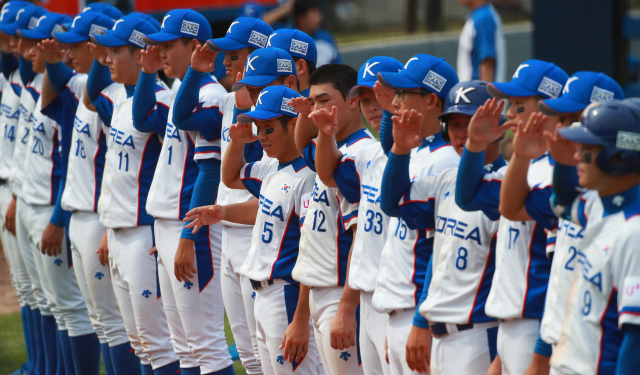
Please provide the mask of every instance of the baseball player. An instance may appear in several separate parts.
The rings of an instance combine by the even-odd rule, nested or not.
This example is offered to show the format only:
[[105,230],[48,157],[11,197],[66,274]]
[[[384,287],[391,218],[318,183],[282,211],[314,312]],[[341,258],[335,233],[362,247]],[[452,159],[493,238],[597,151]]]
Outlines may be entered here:
[[222,116],[219,110],[219,97],[227,92],[208,74],[188,69],[193,51],[201,47],[212,36],[208,21],[196,11],[179,9],[169,12],[165,17],[160,32],[145,36],[145,42],[160,46],[144,56],[148,64],[142,65],[145,70],[137,86],[137,94],[134,100],[134,124],[156,105],[152,84],[157,71],[165,64],[165,74],[171,78],[179,78],[182,82],[178,91],[173,93],[166,123],[166,132],[146,206],[148,212],[155,218],[155,235],[158,253],[159,280],[163,291],[165,308],[172,336],[182,336],[187,346],[182,346],[182,342],[174,342],[175,351],[189,353],[180,359],[183,373],[224,374],[233,373],[232,363],[224,336],[224,309],[220,284],[220,225],[210,226],[196,235],[184,229],[183,219],[190,206],[210,204],[215,201],[219,179],[220,125]]
[[[640,142],[640,108],[629,102],[615,100],[586,108],[581,124],[558,130],[560,135],[578,144],[575,155],[580,186],[597,191],[604,209],[604,217],[598,222],[590,222],[583,234],[583,247],[577,254],[576,271],[559,340],[551,359],[552,370],[559,374],[585,373],[598,374],[631,374],[637,372],[638,358],[634,353],[635,347],[640,340],[637,313],[640,309],[640,303],[637,298],[640,269],[635,249],[638,239],[638,214],[640,207],[639,183],[640,161],[636,145]],[[578,197],[573,206],[572,220],[579,222],[583,211]]]
[[[556,229],[557,220],[535,221],[524,212],[511,213],[503,200],[509,200],[508,191],[499,189],[509,166],[502,167],[498,172],[484,173],[484,151],[487,145],[502,136],[507,127],[488,122],[477,123],[477,130],[469,133],[458,174],[455,198],[457,204],[465,211],[482,210],[488,217],[497,218],[501,213],[496,254],[496,269],[492,287],[485,308],[487,315],[501,319],[498,335],[498,352],[500,356],[502,371],[507,374],[524,373],[531,360],[538,335],[551,263],[546,254],[547,242],[547,232]],[[528,60],[521,64],[509,83],[489,83],[488,90],[494,98],[489,106],[494,107],[498,105],[498,98],[510,98],[511,106],[507,113],[508,123],[538,127],[545,123],[554,127],[558,118],[544,119],[537,111],[538,100],[558,97],[568,77],[565,72],[553,64],[537,60]],[[554,160],[542,149],[533,161],[528,173],[529,191],[536,189],[550,189],[551,170]]]
[[[187,227],[197,229],[202,225],[212,224],[221,220],[254,225],[251,247],[240,273],[249,278],[256,291],[255,312],[259,352],[264,374],[320,374],[320,363],[308,309],[308,290],[293,279],[291,273],[297,259],[300,234],[300,227],[304,222],[315,173],[309,169],[295,147],[293,135],[298,114],[287,102],[299,96],[295,91],[284,86],[270,86],[262,91],[255,110],[238,116],[238,124],[233,126],[230,131],[231,141],[228,147],[222,170],[222,179],[227,187],[237,189],[245,188],[259,199],[226,206],[201,207],[189,212],[184,221],[192,221]],[[254,163],[245,163],[243,155],[244,143],[253,142],[256,137],[252,132],[251,122],[256,122],[259,138],[268,157]]]
[[[545,301],[545,307],[540,329],[540,338],[535,349],[531,368],[539,369],[544,372],[548,372],[551,344],[555,344],[558,339],[571,283],[577,249],[581,249],[583,235],[581,226],[570,221],[560,219],[549,280],[549,285]],[[625,98],[621,88],[615,81],[601,73],[589,72],[579,72],[568,78],[560,98],[542,100],[538,102],[538,107],[543,114],[550,116],[559,116],[563,126],[567,127],[580,118],[582,112],[591,102],[601,102]],[[524,162],[517,174],[511,173],[515,170],[507,170],[503,184],[503,187],[513,199],[510,204],[516,207],[523,207],[529,215],[537,221],[552,220],[556,217],[550,206],[542,203],[551,200],[551,189],[537,189],[530,192],[526,184],[526,173],[530,164]],[[565,152],[550,152],[556,164],[564,159],[568,165],[575,165],[573,158],[573,147],[569,146]],[[591,208],[587,212],[597,208],[601,213],[599,200],[594,192],[583,194],[584,203]],[[528,132],[530,139],[542,140],[544,128],[540,127],[537,132]],[[532,150],[536,145],[522,145],[521,140],[522,133],[518,132],[518,138],[513,140],[522,148]],[[570,175],[576,175],[571,172],[566,172]],[[518,151],[515,156],[521,156]]]
[[[464,212],[456,205],[454,198],[457,170],[452,168],[436,176],[426,176],[419,180],[411,181],[409,174],[410,151],[420,145],[421,115],[405,113],[402,118],[394,117],[394,142],[383,177],[381,197],[381,207],[401,217],[410,229],[428,230],[435,228],[433,255],[430,259],[419,308],[414,319],[414,325],[407,341],[409,367],[423,373],[430,369],[430,374],[467,374],[486,373],[496,354],[497,320],[485,314],[484,309],[491,285],[495,266],[495,245],[498,222],[481,212]],[[502,106],[495,108],[481,107],[490,98],[484,81],[470,81],[457,84],[450,90],[441,119],[443,137],[451,144],[458,154],[462,153],[472,115],[475,121],[501,121]],[[499,150],[499,139],[488,146],[485,156],[485,171],[495,172],[506,164]],[[425,339],[429,329],[434,341]],[[414,350],[422,345],[424,349]],[[461,350],[466,356],[460,356]]]
[[[248,374],[262,374],[256,338],[256,324],[254,314],[254,301],[255,293],[248,278],[239,273],[251,245],[252,226],[222,221],[221,262],[221,286],[225,310],[235,312],[227,315],[241,361]],[[255,36],[271,33],[271,28],[263,21],[246,18],[239,18],[232,22],[224,38],[214,39],[207,42],[208,50],[198,51],[203,55],[202,66],[193,59],[199,54],[194,52],[191,68],[205,73],[212,69],[209,65],[204,66],[204,62],[210,63],[217,51],[224,51],[224,67],[231,85],[235,84],[244,71],[247,59],[252,49],[262,48],[264,39]],[[222,114],[220,148],[220,159],[222,163],[230,140],[229,131],[232,124],[237,122],[234,113],[236,93],[229,93],[219,97],[219,110]],[[254,197],[248,191],[231,189],[220,183],[216,203],[222,205],[246,202]],[[239,90],[239,95],[244,90]]]
[[[379,143],[374,143],[362,148],[354,153],[343,154],[337,147],[333,133],[322,128],[318,129],[327,136],[319,136],[316,142],[315,158],[318,175],[325,185],[331,187],[338,187],[343,198],[340,203],[340,209],[345,230],[351,229],[355,234],[347,271],[349,288],[359,291],[359,297],[344,292],[338,307],[359,305],[360,313],[360,324],[358,342],[362,360],[362,369],[365,374],[389,374],[389,366],[385,359],[385,345],[386,331],[379,328],[387,326],[388,314],[375,312],[371,303],[383,245],[387,237],[386,232],[389,219],[379,208],[378,194],[383,172],[387,159]],[[375,97],[373,87],[377,79],[377,73],[382,71],[397,72],[404,66],[397,60],[387,57],[374,57],[365,62],[358,73],[357,85],[350,90],[349,97],[359,96],[360,109],[365,119],[376,130],[380,129],[383,111]],[[350,325],[345,324],[343,329],[332,332],[336,342],[346,336],[349,327],[352,333],[357,330],[356,322],[352,321]],[[359,230],[355,229],[359,211],[363,212],[363,225]],[[333,318],[338,324],[339,315]]]
[[[347,266],[353,238],[353,230],[345,230],[342,222],[344,218],[340,215],[338,192],[336,188],[327,187],[320,179],[316,178],[308,212],[312,215],[301,230],[300,253],[292,274],[294,279],[311,288],[310,297],[310,310],[314,325],[315,334],[324,367],[327,374],[351,374],[361,372],[359,365],[360,361],[356,338],[357,327],[351,327],[352,334],[345,342],[335,343],[331,336],[333,318],[339,315],[340,324],[357,322],[359,313],[357,309],[359,303],[358,292],[349,288],[347,280]],[[336,130],[335,139],[341,152],[354,152],[375,142],[375,138],[365,129],[360,111],[358,96],[349,96],[349,90],[357,84],[357,73],[353,68],[339,64],[327,64],[315,71],[310,80],[311,88],[309,100],[300,100],[306,105],[299,105],[301,116],[312,117],[317,127],[323,127],[329,124]],[[313,171],[316,167],[315,158],[316,140],[307,138],[303,154],[307,164]],[[339,306],[342,295],[354,295],[347,299],[353,303]],[[301,130],[305,123],[301,121],[296,126],[296,131]]]
[[[64,171],[62,154],[65,150],[61,142],[60,125],[42,112],[42,82],[46,64],[37,44],[44,37],[49,38],[56,25],[61,29],[61,23],[66,20],[66,16],[46,12],[36,22],[16,31],[20,38],[19,47],[20,53],[31,60],[36,75],[27,86],[27,92],[36,103],[30,116],[31,120],[24,156],[22,182],[20,188],[28,219],[29,242],[36,258],[36,264],[40,264],[39,275],[50,290],[51,295],[46,297],[50,306],[59,312],[58,325],[62,321],[69,334],[74,367],[78,373],[98,374],[99,368],[100,347],[94,330],[91,325],[86,306],[78,285],[64,229],[64,215],[57,216],[54,211]],[[57,352],[49,349],[56,348],[55,339],[49,343],[45,341],[45,349],[48,371],[55,371],[57,364]],[[49,246],[45,241],[49,222],[62,223],[59,233],[60,239],[54,246]]]
[[[422,288],[433,245],[433,231],[410,230],[402,219],[391,218],[389,224],[389,234],[382,253],[380,262],[386,266],[380,268],[374,293],[372,303],[377,312],[390,314],[387,330],[388,357],[392,374],[403,374],[416,373],[409,369],[405,358],[406,341],[412,327],[412,321]],[[410,58],[400,73],[382,72],[378,73],[378,80],[385,86],[394,90],[392,95],[376,96],[383,107],[397,115],[413,110],[423,115],[424,121],[421,134],[424,140],[421,146],[415,151],[410,164],[410,172],[412,179],[417,180],[425,176],[436,175],[449,168],[457,166],[459,157],[453,148],[443,140],[438,119],[444,108],[444,102],[451,87],[458,83],[458,79],[452,67],[442,59],[428,55],[420,54]],[[380,102],[393,97],[392,102]],[[392,130],[381,127],[386,131]],[[388,214],[382,206],[383,212]]]
[[[100,222],[107,230],[102,239],[101,248],[108,246],[112,284],[132,346],[141,361],[143,374],[173,374],[179,371],[179,362],[172,345],[158,280],[156,256],[149,251],[155,246],[153,226],[154,219],[143,209],[161,149],[161,138],[164,134],[170,93],[165,86],[156,85],[155,94],[159,104],[154,111],[148,112],[143,126],[137,126],[132,119],[133,98],[141,67],[141,51],[144,47],[143,36],[157,31],[152,25],[138,17],[127,16],[123,18],[102,36],[93,35],[96,43],[114,46],[109,48],[90,45],[95,59],[87,81],[87,93],[109,133],[107,140],[107,151],[99,204]],[[112,82],[121,83],[113,86]]]

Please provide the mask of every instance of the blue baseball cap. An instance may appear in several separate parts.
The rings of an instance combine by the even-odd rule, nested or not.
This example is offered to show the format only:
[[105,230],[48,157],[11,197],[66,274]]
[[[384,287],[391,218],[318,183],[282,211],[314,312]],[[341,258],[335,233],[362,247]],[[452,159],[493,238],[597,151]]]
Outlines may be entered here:
[[631,142],[635,151],[640,151],[640,109],[632,102],[616,100],[603,103],[594,103],[585,109],[580,123],[575,123],[569,127],[565,127],[558,130],[559,134],[571,141],[579,143],[624,148],[619,145],[629,143],[625,136],[627,134],[634,134],[634,142]]
[[271,86],[263,89],[259,95],[255,110],[239,115],[236,121],[245,124],[258,120],[264,121],[278,118],[284,115],[297,118],[298,114],[295,109],[287,104],[293,98],[301,97],[297,92],[285,86]]
[[472,116],[474,115],[479,107],[485,104],[486,101],[491,98],[487,90],[487,83],[479,80],[475,80],[473,81],[469,81],[461,82],[456,85],[450,90],[445,102],[443,113],[437,118],[441,120],[447,116],[447,115],[457,113]]
[[19,10],[24,8],[28,6],[35,6],[31,3],[26,1],[21,1],[17,0],[15,1],[10,1],[4,4],[0,12],[0,24],[9,24],[14,22],[17,14]]
[[361,67],[358,73],[357,85],[350,89],[349,96],[352,98],[360,94],[359,89],[364,88],[373,89],[373,87],[377,81],[378,73],[383,72],[399,73],[403,68],[403,64],[394,58],[383,56],[377,56],[366,61]]
[[103,14],[89,11],[78,15],[73,19],[70,30],[66,32],[57,33],[53,34],[54,39],[62,43],[71,44],[77,43],[89,40],[91,36],[102,34],[113,27],[114,23],[111,18]]
[[51,38],[53,33],[63,32],[62,24],[69,21],[69,17],[63,14],[49,12],[39,18],[34,29],[18,29],[17,34],[21,37],[28,39],[33,39],[38,40]]
[[214,51],[234,51],[248,47],[252,47],[257,49],[266,47],[270,35],[272,34],[273,30],[269,25],[260,19],[251,17],[239,17],[231,23],[224,38],[211,39],[207,42],[207,46]]
[[381,83],[388,87],[400,89],[410,89],[423,88],[435,94],[441,98],[446,99],[448,93],[451,88],[459,82],[456,72],[446,60],[434,56],[423,54],[418,54],[409,59],[400,72],[383,72],[377,73]]
[[543,100],[538,103],[538,107],[543,114],[550,116],[555,116],[584,110],[590,103],[595,102],[601,103],[617,99],[621,100],[624,99],[624,94],[622,89],[618,83],[603,73],[599,73],[585,71],[575,73],[566,82],[560,98]]
[[277,48],[263,48],[252,52],[248,57],[245,65],[244,78],[236,83],[232,87],[232,91],[237,91],[241,89],[245,86],[258,87],[264,87],[271,83],[280,76],[288,76],[293,75],[297,77],[296,67],[292,57],[284,50]]
[[282,49],[289,52],[290,55],[295,58],[301,58],[311,62],[315,65],[317,62],[317,48],[315,42],[308,34],[296,29],[278,29],[269,36],[266,47],[274,47]]
[[90,11],[103,14],[111,18],[114,22],[119,19],[123,17],[123,13],[117,8],[110,4],[103,3],[99,2],[94,2],[89,4],[83,9],[81,13],[89,12]]
[[554,99],[560,96],[564,85],[568,79],[568,75],[563,70],[552,63],[533,59],[524,62],[518,67],[510,82],[505,82],[501,83],[495,82],[489,83],[488,88],[489,94],[495,97],[506,99],[509,97],[523,97],[539,95],[546,99]]
[[0,23],[0,29],[4,34],[11,35],[16,35],[18,29],[27,29],[34,30],[40,17],[49,12],[44,8],[33,5],[25,5],[16,11],[14,21],[10,23]]
[[200,13],[190,9],[176,9],[167,13],[164,18],[159,32],[152,34],[146,36],[144,42],[149,45],[157,45],[162,43],[175,40],[184,37],[190,39],[195,39],[199,41],[204,42],[211,38],[212,32],[211,26],[205,17]]
[[148,22],[155,28],[156,32],[160,31],[161,27],[161,23],[152,16],[148,14],[137,12],[132,12],[126,15],[129,16],[135,16],[140,18]]
[[156,32],[155,27],[145,20],[135,15],[127,15],[115,22],[113,28],[100,35],[93,35],[92,38],[99,44],[106,47],[121,47],[129,44],[137,48],[145,48],[146,46],[143,40],[144,36]]
[[246,17],[261,18],[265,11],[264,7],[258,3],[254,1],[246,1],[240,10],[239,17]]

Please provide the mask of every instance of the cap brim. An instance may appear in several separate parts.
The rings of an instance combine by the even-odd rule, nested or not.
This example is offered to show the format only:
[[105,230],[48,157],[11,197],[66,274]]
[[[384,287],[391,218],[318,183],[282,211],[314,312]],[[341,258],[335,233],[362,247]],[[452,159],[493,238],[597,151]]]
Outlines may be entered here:
[[401,73],[383,72],[379,72],[378,77],[379,81],[384,85],[391,88],[406,89],[414,89],[423,87],[419,84],[414,82],[402,74]]
[[172,41],[180,38],[180,36],[178,36],[168,33],[163,32],[159,32],[159,33],[150,34],[143,37],[143,42],[148,45],[158,45],[162,43]]
[[37,40],[50,38],[50,36],[34,30],[24,29],[21,29],[17,30],[17,35],[21,37],[26,39]]
[[77,43],[89,40],[89,37],[85,37],[79,34],[72,31],[67,31],[69,32],[58,33],[54,34],[53,37],[56,41],[60,42],[60,43],[71,44]]
[[354,98],[356,96],[360,95],[360,89],[364,88],[373,90],[373,87],[375,83],[375,81],[371,81],[373,82],[369,83],[353,86],[349,92],[349,96],[350,98]]
[[248,46],[229,38],[223,37],[224,38],[210,39],[207,41],[207,45],[211,50],[216,51],[224,51],[226,52],[231,51],[235,51],[244,48]]
[[607,143],[603,141],[598,137],[594,135],[591,131],[584,126],[580,125],[581,126],[574,126],[562,128],[558,130],[558,133],[565,138],[571,141],[578,143],[594,145],[607,145]]
[[264,87],[268,85],[278,78],[280,76],[273,76],[259,75],[257,76],[253,76],[247,77],[236,83],[232,87],[232,91],[234,92],[239,90],[246,86],[257,87]]
[[282,114],[275,113],[268,111],[258,110],[253,111],[238,115],[237,119],[238,123],[247,124],[251,123],[255,121],[267,121],[273,119],[278,118],[282,116]]
[[70,22],[66,23],[64,23],[63,22],[62,27],[65,31],[69,31],[71,29],[72,23]]
[[510,97],[522,97],[533,96],[537,95],[537,92],[533,92],[521,86],[514,83],[509,82],[497,83],[492,82],[487,85],[487,91],[491,96],[496,97],[503,99],[507,99]]
[[450,114],[461,114],[465,115],[472,116],[477,112],[478,107],[472,106],[465,106],[455,105],[451,106],[437,118],[441,120],[445,117]]
[[16,35],[18,29],[16,24],[15,23],[11,23],[9,24],[0,24],[0,32],[1,30],[4,34],[9,35],[11,36]]
[[538,107],[541,112],[545,115],[550,116],[558,116],[579,111],[583,111],[587,106],[586,104],[570,99],[561,97],[556,99],[550,99],[542,100],[538,103]]
[[110,47],[112,48],[124,46],[130,43],[121,40],[113,35],[109,34],[103,34],[101,35],[93,35],[92,38],[95,42],[102,46],[106,47]]

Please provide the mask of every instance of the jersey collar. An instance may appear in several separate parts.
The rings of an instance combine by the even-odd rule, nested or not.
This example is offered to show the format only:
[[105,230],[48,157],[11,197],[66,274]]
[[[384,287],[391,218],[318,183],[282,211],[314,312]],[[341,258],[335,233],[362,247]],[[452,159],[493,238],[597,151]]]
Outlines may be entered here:
[[419,151],[427,147],[430,147],[430,151],[432,152],[436,149],[441,147],[447,144],[442,137],[442,134],[443,133],[439,132],[435,134],[427,137],[423,139],[423,142],[421,146],[419,146],[417,151]]
[[499,155],[499,157],[491,163],[484,165],[485,173],[492,173],[497,171],[501,168],[507,164],[502,155]]
[[548,159],[549,164],[553,166],[555,162],[548,151],[546,151],[543,155],[537,158],[532,160],[532,164],[545,159],[545,158],[549,158]]
[[635,186],[620,193],[611,196],[601,197],[604,209],[604,217],[611,215],[624,210],[628,208],[633,205],[636,205],[640,203],[640,186]]
[[284,163],[279,163],[278,170],[279,171],[287,167],[288,166],[292,166],[293,169],[297,172],[307,166],[305,160],[300,156],[295,159],[291,161]]
[[310,93],[310,88],[309,88],[305,90],[304,90],[301,92],[300,93],[301,96],[304,97],[308,98]]
[[337,147],[340,148],[344,146],[345,145],[348,147],[352,145],[358,141],[362,139],[369,138],[371,138],[366,129],[367,128],[363,128],[356,131],[337,143]]
[[134,96],[134,92],[135,92],[136,85],[131,85],[129,86],[125,86],[126,94],[127,94],[127,98],[130,98]]

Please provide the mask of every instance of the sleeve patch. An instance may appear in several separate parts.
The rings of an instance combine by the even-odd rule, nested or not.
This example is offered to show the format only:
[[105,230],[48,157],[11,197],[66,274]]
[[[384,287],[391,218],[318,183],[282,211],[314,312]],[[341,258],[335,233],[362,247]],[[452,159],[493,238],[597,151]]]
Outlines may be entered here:
[[624,285],[622,293],[622,306],[640,306],[640,277],[636,276],[629,276],[624,279]]

